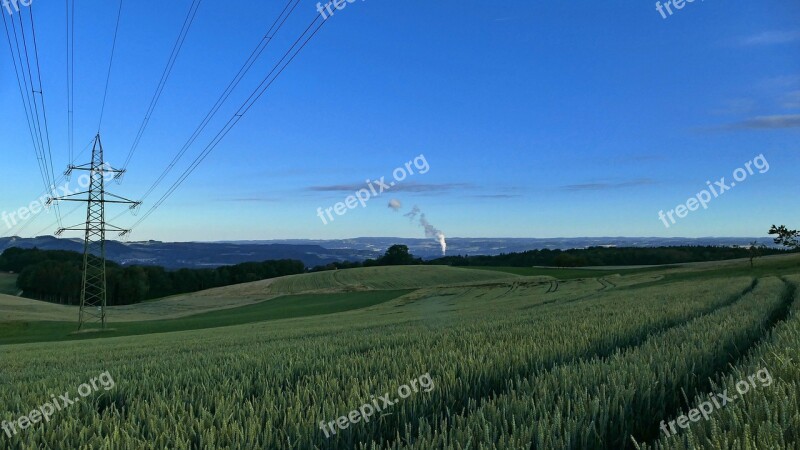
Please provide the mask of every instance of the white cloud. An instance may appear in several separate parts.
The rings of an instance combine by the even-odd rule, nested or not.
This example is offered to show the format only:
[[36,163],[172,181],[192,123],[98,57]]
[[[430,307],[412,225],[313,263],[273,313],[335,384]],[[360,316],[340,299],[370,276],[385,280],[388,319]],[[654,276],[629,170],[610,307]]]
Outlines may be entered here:
[[741,39],[741,44],[747,46],[770,45],[790,43],[800,40],[800,31],[769,31]]

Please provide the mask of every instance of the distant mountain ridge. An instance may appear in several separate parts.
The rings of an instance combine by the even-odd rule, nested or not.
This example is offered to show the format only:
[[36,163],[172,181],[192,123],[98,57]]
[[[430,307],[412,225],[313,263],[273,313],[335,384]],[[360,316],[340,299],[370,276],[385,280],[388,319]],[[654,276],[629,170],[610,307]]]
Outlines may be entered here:
[[[308,266],[322,265],[337,261],[352,260],[363,260],[374,255],[356,250],[330,250],[317,245],[271,244],[243,244],[203,242],[185,242],[167,243],[155,241],[125,243],[116,241],[107,241],[106,250],[108,259],[123,265],[156,265],[171,269],[184,268],[210,268],[241,263],[283,259],[293,259],[302,261]],[[0,251],[10,247],[31,248],[35,247],[44,250],[58,250],[83,251],[83,242],[79,239],[60,239],[50,236],[33,238],[0,238]]]
[[[123,265],[157,265],[172,269],[214,267],[248,262],[281,259],[296,259],[302,261],[309,267],[340,261],[359,261],[380,256],[393,244],[405,244],[415,256],[431,259],[441,256],[438,242],[430,239],[378,237],[333,240],[274,240],[252,241],[188,242],[161,242],[157,241],[131,242],[107,241],[107,258]],[[774,246],[771,238],[670,238],[587,237],[583,238],[448,238],[448,255],[493,255],[539,249],[566,249],[599,246],[638,247],[680,246],[688,245],[745,246],[754,241],[769,246]],[[60,250],[83,251],[83,242],[79,239],[61,239],[50,236],[42,236],[34,238],[0,238],[0,252],[10,247],[31,248],[35,247],[45,250]]]

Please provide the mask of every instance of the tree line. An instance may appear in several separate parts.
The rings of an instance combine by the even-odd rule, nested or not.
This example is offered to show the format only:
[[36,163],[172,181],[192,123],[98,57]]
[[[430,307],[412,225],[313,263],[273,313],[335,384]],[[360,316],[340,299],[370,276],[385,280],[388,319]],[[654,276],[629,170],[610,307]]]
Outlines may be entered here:
[[392,245],[384,255],[376,259],[368,259],[362,262],[334,262],[326,265],[314,267],[311,272],[391,265],[430,265],[520,267],[542,266],[547,267],[629,266],[638,265],[663,265],[748,258],[752,266],[754,259],[763,256],[782,254],[800,250],[800,231],[788,229],[784,226],[772,226],[768,234],[776,236],[773,241],[786,249],[768,248],[753,241],[749,246],[733,247],[708,246],[616,247],[592,247],[583,249],[555,250],[545,249],[511,253],[492,256],[480,255],[473,256],[465,255],[448,256],[427,261],[414,257],[406,245]]
[[[207,289],[302,273],[306,272],[304,263],[297,260],[275,260],[260,262],[252,262],[209,269],[181,269],[172,271],[158,266],[122,266],[110,261],[106,262],[107,280],[107,305],[126,305],[177,294],[195,292]],[[82,283],[83,255],[77,252],[63,251],[45,251],[37,249],[10,248],[5,250],[0,257],[0,271],[18,272],[17,285],[25,297],[68,305],[79,305]]]
[[[406,245],[393,245],[380,257],[359,262],[340,262],[314,267],[310,272],[366,267],[400,265],[422,265],[525,267],[538,266],[562,267],[654,265],[750,258],[751,264],[754,258],[800,250],[800,231],[773,225],[769,232],[775,243],[784,246],[785,250],[753,245],[740,247],[698,246],[653,247],[593,247],[582,249],[558,250],[545,249],[488,256],[449,256],[427,261],[414,257]],[[183,269],[172,271],[156,266],[124,266],[107,261],[108,305],[125,305],[167,296],[306,272],[304,264],[296,260],[277,260],[275,261],[252,262],[209,269]],[[18,272],[17,286],[27,297],[69,305],[79,304],[82,280],[83,255],[77,252],[11,248],[0,254],[0,271]]]
[[[504,254],[493,256],[448,256],[429,261],[426,263],[458,266],[481,266],[524,267],[539,266],[562,267],[611,266],[647,265],[664,265],[693,262],[726,260],[751,257],[750,247],[683,246],[675,247],[654,247],[650,248],[632,247],[609,248],[603,247],[592,247],[583,249],[555,250],[546,249]],[[786,250],[778,249],[760,248],[760,256],[786,253]]]
[[424,264],[423,259],[414,257],[410,252],[408,246],[397,244],[391,246],[382,256],[375,259],[367,259],[363,262],[355,261],[333,262],[326,265],[316,266],[309,271],[313,272],[368,267],[402,265],[419,265]]

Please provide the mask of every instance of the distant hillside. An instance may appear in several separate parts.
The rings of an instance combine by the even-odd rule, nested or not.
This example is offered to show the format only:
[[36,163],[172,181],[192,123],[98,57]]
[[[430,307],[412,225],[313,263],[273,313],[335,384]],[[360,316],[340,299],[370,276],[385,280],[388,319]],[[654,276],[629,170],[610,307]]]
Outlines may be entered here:
[[[540,249],[561,250],[608,246],[615,247],[667,247],[690,246],[748,246],[753,240],[768,247],[776,246],[771,238],[737,237],[673,238],[645,237],[589,237],[567,238],[462,238],[454,237],[447,239],[447,255],[485,255],[489,256]],[[339,249],[358,252],[369,252],[373,258],[381,254],[393,244],[406,244],[412,254],[427,260],[442,257],[439,243],[432,239],[385,237],[362,237],[337,240],[275,240],[228,242],[242,244],[271,244],[316,245],[331,249]]]
[[534,267],[538,266],[561,267],[622,266],[639,266],[681,264],[686,263],[730,260],[748,258],[759,258],[763,256],[789,254],[788,250],[776,248],[753,249],[742,247],[712,246],[674,246],[670,247],[594,247],[583,249],[555,250],[544,249],[490,256],[481,255],[469,256],[450,256],[428,261],[427,264],[442,264],[455,266],[502,267]]
[[[109,259],[122,265],[158,265],[168,269],[189,268],[210,268],[246,262],[285,259],[301,260],[308,268],[343,261],[359,261],[380,256],[393,244],[406,244],[413,255],[428,260],[442,257],[438,242],[432,239],[385,237],[370,237],[337,240],[285,240],[206,242],[183,242],[173,243],[153,241],[141,242],[128,242],[108,241],[107,251]],[[448,255],[485,255],[490,256],[541,249],[562,250],[602,246],[623,247],[705,246],[746,246],[754,240],[769,247],[775,246],[771,239],[746,237],[736,238],[664,238],[589,237],[579,238],[448,238]],[[0,238],[0,252],[9,247],[31,248],[36,247],[43,250],[68,250],[82,252],[83,246],[81,239],[60,239],[50,236],[33,238]]]
[[[109,305],[124,305],[137,303],[145,300],[198,291],[218,287],[304,273],[306,268],[303,262],[298,260],[272,260],[260,262],[250,262],[211,268],[192,269],[186,268],[170,271],[158,266],[121,266],[112,261],[105,263]],[[9,293],[9,284],[12,280],[25,297],[61,304],[80,304],[83,272],[83,255],[77,252],[60,250],[23,249],[15,247],[4,250],[0,255],[0,292]]]
[[[300,260],[308,267],[339,261],[360,260],[376,256],[371,252],[352,250],[330,250],[318,245],[226,243],[205,243],[197,242],[167,243],[155,241],[126,243],[115,241],[107,241],[107,258],[122,265],[158,265],[168,269],[189,268],[210,268],[247,262],[288,259]],[[79,239],[60,239],[50,236],[33,238],[0,238],[0,252],[8,248],[15,247],[28,249],[36,247],[42,250],[56,250],[83,251],[83,242]]]

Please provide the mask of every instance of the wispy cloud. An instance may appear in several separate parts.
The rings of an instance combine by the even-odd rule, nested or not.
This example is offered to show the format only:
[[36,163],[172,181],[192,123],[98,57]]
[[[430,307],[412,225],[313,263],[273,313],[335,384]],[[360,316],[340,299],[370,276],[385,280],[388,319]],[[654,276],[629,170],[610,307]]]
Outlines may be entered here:
[[[391,188],[391,192],[424,193],[447,193],[456,190],[472,189],[474,186],[467,183],[445,183],[437,184],[415,183],[404,183],[395,185]],[[366,187],[364,183],[356,184],[328,185],[310,187],[306,190],[317,192],[355,192]]]
[[597,159],[605,163],[628,164],[638,164],[648,162],[662,161],[666,159],[664,155],[652,154],[623,154],[616,156],[604,156]]
[[644,178],[646,179],[640,179],[621,182],[603,182],[579,184],[561,186],[560,189],[568,191],[596,191],[620,189],[650,185],[656,184],[654,180]]
[[490,199],[505,199],[518,198],[523,196],[520,194],[478,194],[469,196],[473,198]]
[[746,98],[739,98],[737,99],[730,99],[726,101],[718,108],[712,111],[713,114],[722,115],[738,115],[750,113],[754,111],[756,104],[755,100]]
[[767,129],[776,129],[795,128],[800,127],[800,114],[794,115],[782,115],[760,116],[727,125],[718,128],[716,129],[729,130]]
[[769,90],[782,89],[791,89],[800,86],[800,74],[795,74],[791,75],[784,75],[765,78],[758,83],[758,87]]
[[746,46],[751,46],[772,45],[790,43],[800,40],[800,31],[769,31],[747,37],[740,39],[740,44]]
[[220,202],[243,203],[274,203],[280,200],[276,198],[260,197],[244,197],[242,198],[218,198],[214,200]]
[[782,107],[789,109],[800,109],[800,90],[786,93],[782,100]]

